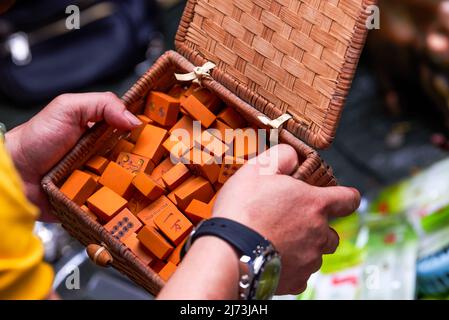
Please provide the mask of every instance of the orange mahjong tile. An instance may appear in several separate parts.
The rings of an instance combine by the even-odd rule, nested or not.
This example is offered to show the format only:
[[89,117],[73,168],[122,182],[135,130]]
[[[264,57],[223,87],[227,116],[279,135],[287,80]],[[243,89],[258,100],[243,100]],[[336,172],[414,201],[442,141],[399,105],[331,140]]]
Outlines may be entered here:
[[216,159],[217,162],[222,159],[223,155],[229,150],[229,147],[220,140],[211,134],[207,131],[203,131],[201,135],[195,138],[195,147],[204,151]]
[[164,174],[171,169],[174,165],[169,156],[168,158],[164,159],[160,164],[156,166],[151,175],[151,178],[156,181],[156,182],[162,186],[164,186],[164,184],[162,178],[163,174]]
[[192,175],[178,187],[173,191],[168,194],[167,197],[174,205],[178,207],[178,204],[175,195],[175,191],[182,188],[186,185],[190,183],[193,180],[197,177]]
[[192,170],[196,171],[197,173],[208,180],[211,184],[215,183],[218,179],[220,170],[220,165],[218,164],[221,159],[216,159],[208,154],[204,152],[203,153],[202,157],[203,161],[201,164],[197,164],[192,166]]
[[197,84],[193,84],[189,86],[179,98],[180,100],[181,105],[181,109],[182,109],[182,105],[185,100],[193,94],[193,92],[199,88],[200,88]]
[[227,125],[234,129],[246,127],[246,122],[240,114],[232,108],[227,106],[224,110],[217,115],[217,119],[222,121],[223,122]]
[[158,273],[162,280],[167,281],[169,280],[172,275],[173,275],[177,268],[176,264],[174,264],[171,262],[167,262],[167,263]]
[[86,162],[85,167],[95,174],[100,175],[103,173],[107,166],[109,162],[109,160],[103,157],[99,156],[93,156]]
[[163,144],[163,147],[169,152],[172,162],[174,162],[178,163],[181,159],[181,158],[185,153],[189,151],[190,148],[184,142],[180,141],[179,141],[177,137],[173,135],[169,135],[171,136],[165,140]]
[[182,248],[187,240],[188,240],[188,237],[186,237],[173,251],[169,257],[168,256],[167,261],[177,265],[181,262],[181,254]]
[[104,226],[107,231],[114,237],[118,240],[122,240],[122,241],[131,235],[137,232],[143,226],[139,219],[132,214],[129,210],[125,208],[120,212]]
[[195,136],[194,129],[194,120],[188,116],[184,115],[169,131],[170,135],[171,135],[175,137],[189,147],[189,149],[193,147],[194,137]]
[[188,87],[183,86],[179,84],[175,84],[168,92],[168,96],[169,94],[171,97],[179,99],[183,94],[187,91]]
[[137,237],[137,234],[134,233],[130,235],[130,236],[123,240],[124,245],[126,245],[141,261],[144,265],[148,265],[151,266],[153,262],[155,262],[156,258],[149,250],[144,247]]
[[169,131],[170,134],[173,134],[174,131],[178,129],[185,129],[191,137],[193,134],[193,121],[194,121],[190,116],[186,115],[184,115],[179,119],[175,125],[173,125]]
[[95,221],[98,221],[98,217],[85,205],[82,205],[81,208],[89,217]]
[[197,224],[201,221],[205,219],[209,219],[212,215],[212,205],[208,203],[203,202],[196,199],[193,199],[191,203],[188,206],[185,211],[186,216],[191,220],[193,224]]
[[216,117],[212,112],[193,95],[190,95],[187,99],[183,101],[181,105],[194,120],[200,121],[202,126],[207,128],[215,121]]
[[189,181],[189,182],[182,185],[175,190],[175,195],[178,206],[181,210],[185,210],[190,203],[193,199],[197,199],[204,202],[208,202],[214,196],[214,191],[210,182],[201,177],[196,177],[196,178]]
[[134,215],[136,215],[148,206],[152,201],[145,196],[139,191],[138,190],[134,190],[128,202],[127,207]]
[[134,148],[135,147],[134,144],[126,140],[122,139],[120,140],[119,140],[113,149],[112,149],[110,157],[111,160],[116,161],[117,158],[121,152],[131,152]]
[[[167,195],[167,197],[175,206],[177,206],[177,200],[176,202],[175,192],[173,191],[171,192]],[[190,177],[192,178],[188,178],[191,179],[195,177]],[[188,179],[186,182],[189,181]]]
[[134,174],[125,169],[118,164],[114,162],[110,162],[100,178],[99,183],[104,186],[108,187],[122,197],[127,198],[131,195],[132,189],[132,181],[134,178]]
[[226,156],[228,157],[225,157],[221,166],[219,175],[218,180],[219,184],[224,184],[231,176],[235,174],[236,171],[240,169],[243,165],[242,160]]
[[193,91],[192,94],[195,97],[211,111],[211,112],[216,113],[219,109],[221,104],[221,100],[214,94],[207,89],[206,88],[202,88],[200,87]]
[[103,187],[87,199],[87,204],[89,209],[97,215],[103,222],[107,222],[112,218],[119,212],[125,208],[127,201],[116,193],[107,187]]
[[228,145],[232,143],[234,138],[234,132],[232,128],[223,122],[219,120],[216,120],[212,126],[208,129],[209,132],[216,137],[226,144]]
[[191,176],[189,169],[182,163],[178,163],[173,167],[165,173],[163,174],[162,179],[165,185],[168,189],[172,191],[179,186]]
[[136,215],[144,224],[148,225],[155,226],[154,219],[159,215],[165,212],[179,212],[176,206],[165,196],[161,196],[155,201],[150,204]]
[[141,133],[147,124],[151,124],[153,121],[145,115],[138,115],[137,117],[142,123],[140,126],[132,130],[129,137],[128,136],[128,140],[134,143],[137,141]]
[[156,259],[152,265],[151,267],[154,272],[157,273],[158,273],[165,267],[166,263],[167,262],[157,259]]
[[208,202],[208,205],[212,207],[210,208],[213,209],[215,203],[218,195],[218,193],[215,193],[215,194],[212,199]]
[[133,180],[132,183],[136,188],[138,190],[149,199],[151,200],[155,200],[165,193],[165,190],[154,180],[149,176],[143,172],[136,175]]
[[126,152],[121,152],[117,159],[117,163],[125,169],[129,171],[134,174],[142,172],[149,174],[152,172],[155,166],[150,159],[145,157],[130,153]]
[[220,170],[220,165],[217,163],[221,162],[221,158],[216,159],[207,153],[196,148],[193,148],[190,152],[183,157],[183,161],[187,166],[195,175],[199,175],[207,179],[212,183],[216,182],[218,178]]
[[171,126],[175,124],[177,120],[180,109],[180,103],[178,98],[174,98],[164,93],[154,91],[149,94],[145,110],[145,114],[151,119],[163,126]]
[[88,171],[83,171],[86,173],[90,175],[94,180],[97,184],[97,188],[98,188],[98,184],[100,177],[100,176],[92,172]]
[[193,227],[192,223],[179,211],[165,211],[154,218],[154,223],[158,228],[170,241],[176,245],[179,245],[185,237],[189,234]]
[[146,248],[159,259],[163,260],[169,256],[173,250],[173,246],[166,240],[164,238],[154,227],[150,226],[144,226],[140,231],[137,236],[137,237]]
[[61,187],[60,191],[64,194],[71,200],[77,204],[82,205],[87,199],[96,190],[97,184],[92,177],[88,174],[79,170],[75,170]]
[[234,157],[248,160],[256,156],[258,152],[258,139],[257,132],[252,128],[247,128],[243,129],[239,129],[235,130],[234,147]]
[[132,153],[148,158],[153,161],[154,164],[159,163],[163,156],[165,151],[162,144],[166,138],[167,134],[167,130],[158,127],[153,125],[146,125],[137,141]]

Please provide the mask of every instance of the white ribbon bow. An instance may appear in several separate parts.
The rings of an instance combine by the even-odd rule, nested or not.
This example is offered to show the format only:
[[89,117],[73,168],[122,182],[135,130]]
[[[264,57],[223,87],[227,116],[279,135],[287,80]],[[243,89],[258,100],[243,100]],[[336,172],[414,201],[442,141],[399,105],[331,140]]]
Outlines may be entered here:
[[278,143],[279,137],[279,130],[285,122],[286,122],[291,119],[292,119],[292,116],[288,114],[284,114],[282,115],[276,119],[272,120],[265,116],[258,116],[259,120],[265,125],[272,127],[272,130],[270,130],[270,138],[269,138],[272,145],[273,146]]
[[210,73],[211,70],[217,66],[213,63],[211,62],[207,62],[202,66],[198,66],[194,68],[192,72],[185,74],[179,74],[175,73],[175,76],[178,81],[192,81],[192,82],[201,86],[201,83],[203,79],[208,79],[212,80]]
[[286,122],[292,118],[292,116],[288,114],[284,114],[279,117],[280,118],[274,119],[272,120],[265,116],[258,116],[259,120],[265,125],[271,126],[274,129],[278,129]]

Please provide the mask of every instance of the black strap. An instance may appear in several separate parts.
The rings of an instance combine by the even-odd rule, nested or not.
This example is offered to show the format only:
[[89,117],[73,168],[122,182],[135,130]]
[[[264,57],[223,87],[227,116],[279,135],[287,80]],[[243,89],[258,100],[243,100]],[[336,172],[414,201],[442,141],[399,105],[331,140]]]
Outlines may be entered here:
[[[258,246],[265,248],[269,246],[270,242],[258,233],[255,231],[235,221],[223,218],[213,218],[203,222],[197,229],[190,240],[191,244],[200,237],[205,236],[215,236],[227,242],[234,247],[235,250],[241,255],[246,255],[252,258],[256,258],[256,250]],[[181,255],[182,257],[186,254],[184,246]]]

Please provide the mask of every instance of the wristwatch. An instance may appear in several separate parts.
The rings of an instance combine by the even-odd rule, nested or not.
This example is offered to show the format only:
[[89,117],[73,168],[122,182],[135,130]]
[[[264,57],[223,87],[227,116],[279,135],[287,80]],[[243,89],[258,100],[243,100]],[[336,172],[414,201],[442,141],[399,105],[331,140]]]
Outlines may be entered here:
[[264,300],[271,299],[275,292],[278,286],[281,270],[281,261],[280,256],[273,245],[265,238],[253,230],[235,221],[223,218],[213,218],[202,222],[193,230],[181,251],[182,258],[190,248],[195,240],[202,236],[215,236],[225,241],[231,245],[239,256],[239,268],[240,272],[239,289],[239,299],[244,300]]

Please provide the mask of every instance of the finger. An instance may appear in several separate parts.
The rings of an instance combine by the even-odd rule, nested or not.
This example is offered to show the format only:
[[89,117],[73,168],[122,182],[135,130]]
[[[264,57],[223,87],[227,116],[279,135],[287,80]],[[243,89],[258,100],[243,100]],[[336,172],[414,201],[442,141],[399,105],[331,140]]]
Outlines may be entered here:
[[51,213],[51,206],[48,200],[47,196],[39,184],[34,184],[26,183],[26,189],[27,197],[31,200],[33,204],[37,206],[40,210],[41,215],[40,215],[38,220],[43,222],[50,223],[60,223],[59,219]]
[[284,175],[291,175],[298,167],[298,157],[296,151],[290,146],[285,144],[281,144],[273,147],[256,157],[250,160],[248,163],[254,165],[259,170],[260,174],[273,175],[277,174]]
[[142,124],[141,121],[126,109],[126,108],[122,101],[113,93],[87,93],[85,94],[65,94],[55,99],[55,104],[59,107],[58,112],[62,113],[67,116],[69,121],[75,122],[79,125],[85,127],[91,122],[98,122],[104,120],[110,125],[118,129],[125,130],[130,130]]
[[358,208],[360,204],[360,194],[357,190],[353,188],[343,187],[338,186],[336,187],[331,187],[321,188],[315,187],[313,192],[317,192],[316,197],[322,201],[323,205],[323,213],[331,217],[341,217],[349,215],[355,212]]
[[325,245],[322,249],[323,254],[333,254],[337,250],[339,243],[339,238],[338,234],[333,228],[329,228],[327,243]]

